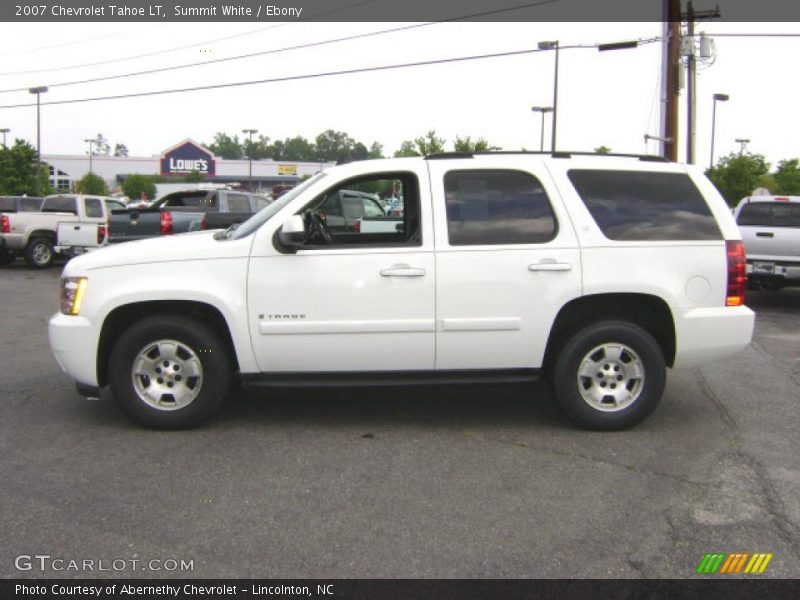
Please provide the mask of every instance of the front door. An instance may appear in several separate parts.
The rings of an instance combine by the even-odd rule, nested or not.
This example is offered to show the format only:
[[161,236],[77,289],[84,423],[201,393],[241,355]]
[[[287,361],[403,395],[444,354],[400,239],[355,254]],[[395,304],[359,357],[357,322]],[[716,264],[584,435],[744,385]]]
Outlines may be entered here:
[[[295,254],[253,250],[248,273],[248,307],[252,342],[261,372],[400,371],[433,369],[435,356],[435,266],[427,173],[423,165],[403,172],[380,173],[332,182],[330,187],[300,210],[307,224],[307,241]],[[324,207],[330,197],[343,195],[344,191],[359,192],[380,208],[382,195],[393,192],[405,195],[405,212],[396,218],[361,228],[360,224],[350,228],[327,227]]]

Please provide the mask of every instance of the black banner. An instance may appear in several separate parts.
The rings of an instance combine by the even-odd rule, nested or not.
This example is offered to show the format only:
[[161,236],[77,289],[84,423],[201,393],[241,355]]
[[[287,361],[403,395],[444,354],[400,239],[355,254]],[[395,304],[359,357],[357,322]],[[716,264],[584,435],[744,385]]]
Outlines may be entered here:
[[[69,0],[19,0],[0,2],[0,21],[113,22],[198,22],[202,21],[249,22],[291,21],[344,22],[387,22],[444,21],[470,14],[469,21],[560,22],[608,22],[612,21],[645,22],[663,21],[666,0],[363,0],[284,0],[280,1],[240,0],[221,2],[213,0]],[[782,0],[695,0],[694,11],[709,11],[719,7],[720,20],[733,22],[800,21],[800,2]],[[681,0],[682,8],[686,9],[686,0]]]
[[683,580],[356,580],[113,580],[109,579],[87,580],[0,580],[0,599],[81,600],[92,598],[111,600],[140,598],[185,600],[203,598],[227,599],[259,597],[277,599],[302,598],[352,600],[387,600],[397,598],[407,600],[518,600],[527,599],[546,600],[599,599],[654,600],[695,599],[699,600],[762,599],[776,600],[800,597],[800,581],[795,580],[713,579]]

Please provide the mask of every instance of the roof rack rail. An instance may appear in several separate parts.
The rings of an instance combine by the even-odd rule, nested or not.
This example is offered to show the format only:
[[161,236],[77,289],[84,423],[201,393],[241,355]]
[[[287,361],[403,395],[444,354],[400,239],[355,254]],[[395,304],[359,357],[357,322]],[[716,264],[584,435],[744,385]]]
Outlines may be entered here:
[[566,159],[575,156],[611,157],[635,158],[641,161],[658,162],[672,162],[663,156],[640,154],[616,153],[602,153],[582,151],[533,151],[521,150],[519,151],[489,151],[467,152],[445,152],[432,154],[425,157],[426,160],[452,159],[461,159],[474,158],[475,156],[496,155],[533,155],[550,156],[554,158],[561,158]]

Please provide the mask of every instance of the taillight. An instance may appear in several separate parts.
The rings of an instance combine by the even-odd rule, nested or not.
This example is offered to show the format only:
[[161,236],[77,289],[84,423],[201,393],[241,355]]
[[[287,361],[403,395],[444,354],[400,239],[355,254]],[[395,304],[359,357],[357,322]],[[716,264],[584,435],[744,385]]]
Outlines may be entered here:
[[357,220],[353,223],[353,232],[358,233],[360,233],[361,229],[361,219]]
[[10,233],[10,223],[9,219],[7,215],[2,215],[0,218],[0,232],[5,233]]
[[727,265],[728,269],[727,284],[726,306],[740,306],[744,304],[747,278],[746,273],[746,258],[744,245],[741,240],[728,240],[726,243]]
[[775,197],[774,200],[780,202],[789,202],[791,198],[787,197]]
[[102,244],[107,234],[107,229],[105,225],[99,225],[97,231],[97,244],[100,245]]
[[161,235],[173,234],[173,220],[172,216],[170,212],[164,211],[166,212],[161,212],[160,219],[160,229]]
[[206,214],[203,214],[203,216],[200,222],[199,226],[201,230],[206,230],[208,227],[207,223]]

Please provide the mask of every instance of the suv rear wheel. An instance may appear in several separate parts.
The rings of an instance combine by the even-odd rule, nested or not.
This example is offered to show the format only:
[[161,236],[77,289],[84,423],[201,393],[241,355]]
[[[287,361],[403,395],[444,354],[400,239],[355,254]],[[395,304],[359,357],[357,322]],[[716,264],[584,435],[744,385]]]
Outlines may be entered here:
[[232,370],[226,348],[215,332],[197,320],[176,315],[159,315],[139,321],[124,332],[112,351],[109,366],[109,381],[114,398],[129,415],[145,426],[161,429],[178,429],[196,426],[213,415],[227,397],[231,388]]
[[555,396],[562,410],[573,422],[588,429],[613,430],[628,428],[640,422],[653,411],[663,395],[666,377],[665,361],[662,351],[653,337],[641,327],[627,321],[604,321],[586,327],[573,334],[561,347],[552,370],[551,379]]

